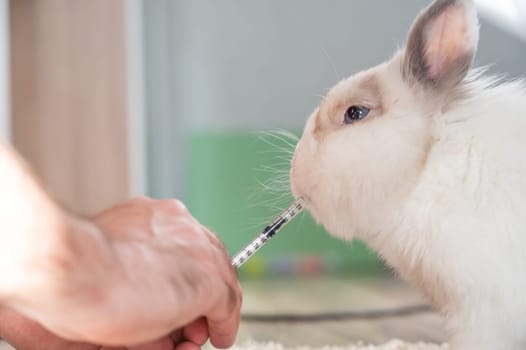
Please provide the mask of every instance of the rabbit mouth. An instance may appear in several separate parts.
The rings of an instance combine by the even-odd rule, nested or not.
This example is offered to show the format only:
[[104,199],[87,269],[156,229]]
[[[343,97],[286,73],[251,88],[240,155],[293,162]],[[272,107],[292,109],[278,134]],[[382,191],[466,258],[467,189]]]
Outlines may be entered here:
[[315,207],[314,202],[313,202],[311,197],[308,195],[302,192],[303,193],[299,193],[296,199],[301,198],[303,199],[304,206],[308,211],[312,213],[314,210],[315,212]]
[[304,193],[303,193],[299,194],[299,195],[297,199],[301,198],[303,199],[305,203],[311,203],[312,201],[310,196]]

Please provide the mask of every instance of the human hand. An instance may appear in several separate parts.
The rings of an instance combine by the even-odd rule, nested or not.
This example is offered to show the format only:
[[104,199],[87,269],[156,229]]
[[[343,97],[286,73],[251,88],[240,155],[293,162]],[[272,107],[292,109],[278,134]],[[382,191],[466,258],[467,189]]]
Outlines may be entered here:
[[34,321],[7,307],[0,307],[0,337],[8,343],[18,350],[40,350],[44,348],[48,350],[171,350],[175,348],[176,344],[180,344],[175,336],[171,339],[165,337],[156,341],[132,347],[114,347],[110,348],[92,344],[71,341],[61,338],[50,332]]
[[195,220],[180,202],[172,200],[157,201],[144,198],[139,198],[122,203],[98,215],[93,221],[95,225],[84,222],[71,224],[72,232],[66,250],[71,253],[61,255],[60,263],[51,265],[52,280],[47,280],[40,292],[41,298],[34,298],[31,303],[19,304],[18,308],[61,337],[99,344],[119,345],[124,344],[140,344],[154,339],[169,340],[179,348],[186,350],[198,349],[209,337],[215,347],[227,347],[232,345],[239,325],[241,298],[241,292],[236,275],[223,246],[216,236]]
[[66,340],[59,337],[50,332],[34,321],[7,307],[0,307],[0,337],[18,350],[39,350],[43,348],[51,350],[99,350],[100,346]]

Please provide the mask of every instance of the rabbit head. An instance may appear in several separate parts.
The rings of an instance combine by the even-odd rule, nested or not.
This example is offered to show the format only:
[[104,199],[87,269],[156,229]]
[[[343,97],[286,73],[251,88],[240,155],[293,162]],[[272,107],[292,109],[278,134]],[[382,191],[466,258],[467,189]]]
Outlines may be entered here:
[[418,16],[410,31],[405,49],[398,52],[387,62],[342,81],[332,88],[308,120],[302,137],[296,149],[291,168],[291,188],[295,197],[304,197],[306,205],[317,221],[321,223],[333,234],[349,239],[356,235],[374,235],[386,229],[386,223],[396,221],[397,211],[416,183],[432,147],[435,120],[462,99],[463,83],[473,61],[478,41],[478,24],[475,7],[472,1],[454,0],[436,0]]

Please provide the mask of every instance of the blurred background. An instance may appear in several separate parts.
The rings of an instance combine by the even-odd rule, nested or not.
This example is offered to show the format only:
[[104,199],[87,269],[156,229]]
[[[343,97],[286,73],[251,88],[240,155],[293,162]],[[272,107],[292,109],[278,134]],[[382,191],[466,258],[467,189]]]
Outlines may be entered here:
[[[288,161],[306,120],[328,89],[341,79],[386,60],[402,45],[414,17],[429,2],[420,0],[391,1],[369,0],[218,0],[0,0],[0,139],[11,143],[26,159],[61,204],[83,215],[91,215],[122,199],[139,194],[160,198],[175,197],[183,199],[196,217],[219,234],[232,255],[292,201],[287,187]],[[335,241],[305,213],[270,243],[239,272],[242,278],[256,286],[248,305],[268,305],[268,300],[259,293],[291,280],[341,278],[345,276],[376,277],[369,290],[347,291],[339,279],[324,284],[332,289],[330,297],[344,304],[348,293],[363,293],[348,306],[371,304],[386,306],[420,300],[415,292],[392,281],[392,274],[363,244]],[[513,78],[526,76],[526,0],[480,0],[481,38],[476,65],[490,65],[489,71]],[[379,341],[398,333],[400,328],[384,323],[367,338],[365,329],[354,325],[361,339]],[[406,338],[440,340],[443,333],[426,332],[417,318]],[[310,295],[299,310],[327,298],[327,288]],[[296,293],[291,292],[275,308],[280,311]],[[277,330],[257,328],[261,339]],[[295,291],[321,287],[299,284]],[[331,339],[349,339],[335,330]],[[265,283],[278,277],[282,282]]]

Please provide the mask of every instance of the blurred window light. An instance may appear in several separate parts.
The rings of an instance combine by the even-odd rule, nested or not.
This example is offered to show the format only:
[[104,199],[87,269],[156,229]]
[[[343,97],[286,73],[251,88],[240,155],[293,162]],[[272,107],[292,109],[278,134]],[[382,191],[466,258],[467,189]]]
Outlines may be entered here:
[[487,18],[493,21],[504,29],[516,35],[523,40],[526,41],[526,0],[475,0],[482,14]]

